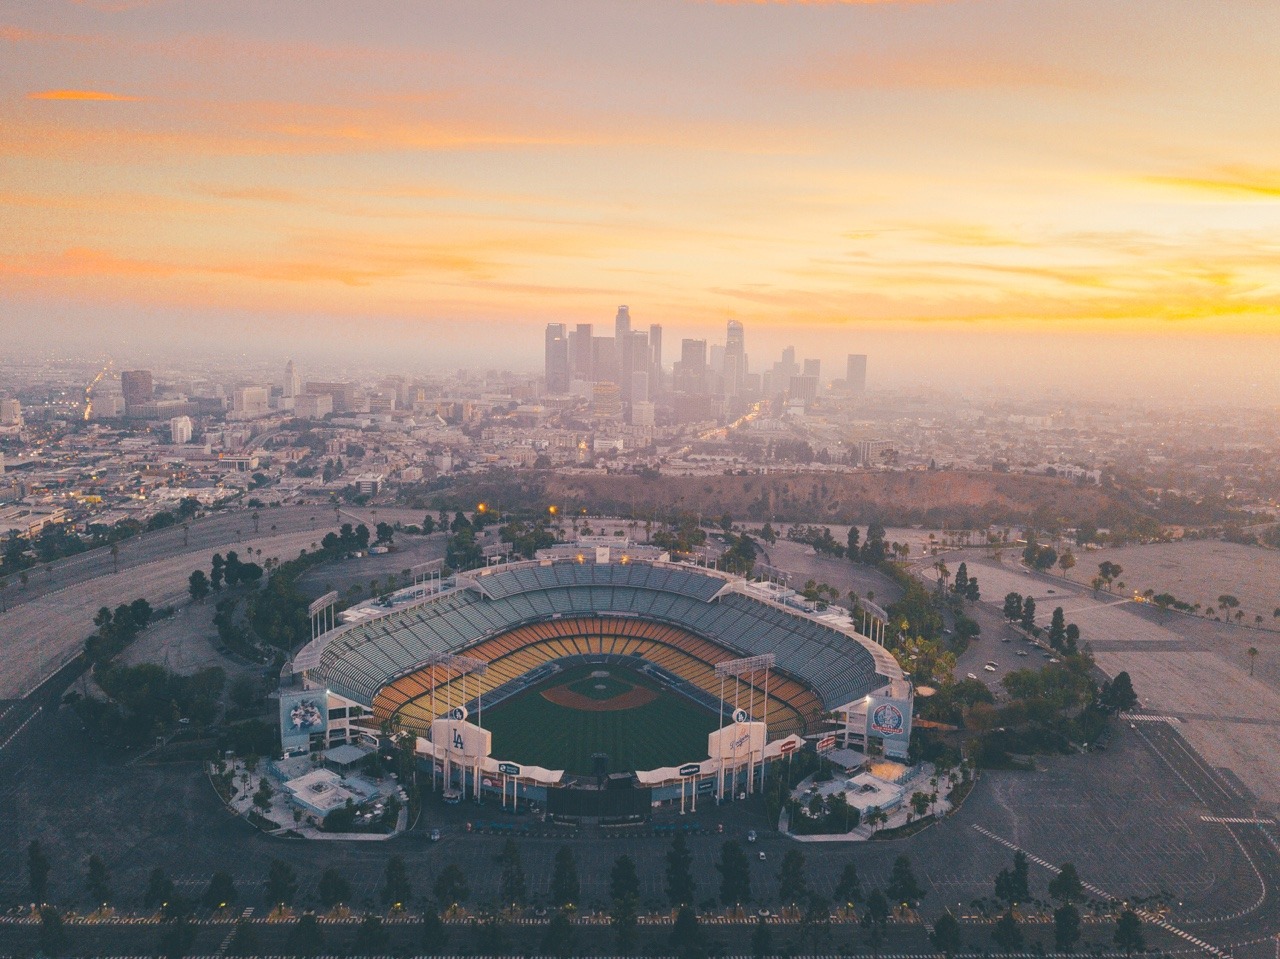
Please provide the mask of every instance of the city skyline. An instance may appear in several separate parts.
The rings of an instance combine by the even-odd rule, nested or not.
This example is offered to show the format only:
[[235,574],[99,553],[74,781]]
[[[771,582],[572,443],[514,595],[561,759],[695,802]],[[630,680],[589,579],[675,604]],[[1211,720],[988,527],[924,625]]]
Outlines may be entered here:
[[179,3],[51,3],[8,12],[0,26],[8,68],[0,88],[10,164],[0,189],[12,226],[2,245],[6,346],[24,348],[39,340],[99,348],[115,343],[402,356],[408,343],[430,364],[533,366],[538,332],[549,322],[607,324],[612,303],[631,303],[637,326],[664,325],[670,341],[713,336],[734,318],[770,353],[791,341],[810,356],[836,338],[879,356],[911,356],[912,369],[886,362],[887,385],[935,378],[1086,389],[1277,395],[1276,134],[1265,124],[1280,84],[1268,55],[1280,33],[1280,12],[1259,2],[1222,5],[985,0],[939,3],[734,4],[673,1],[626,5],[562,1],[523,11],[497,5],[343,8],[199,6]]

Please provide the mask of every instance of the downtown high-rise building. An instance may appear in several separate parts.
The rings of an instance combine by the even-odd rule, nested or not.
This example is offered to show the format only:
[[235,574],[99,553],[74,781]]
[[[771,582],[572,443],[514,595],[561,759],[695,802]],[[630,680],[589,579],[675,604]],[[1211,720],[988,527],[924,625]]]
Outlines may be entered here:
[[569,392],[571,373],[569,342],[566,325],[562,323],[551,323],[546,325],[544,367],[547,392],[551,394],[564,394]]
[[706,340],[683,339],[681,343],[681,356],[674,378],[674,389],[679,392],[691,395],[703,395],[706,391],[707,369],[707,359],[708,353]]
[[295,398],[302,394],[302,382],[301,375],[293,359],[289,359],[286,364],[283,383],[283,397],[288,398]]
[[864,393],[866,388],[867,356],[863,354],[849,354],[847,358],[846,389],[848,393]]
[[728,397],[737,397],[743,393],[743,380],[747,372],[746,367],[745,335],[743,324],[739,321],[731,319],[727,325],[726,340],[722,362],[723,392]]
[[594,380],[593,353],[593,341],[594,337],[592,324],[578,324],[569,335],[570,361],[572,378],[590,382]]
[[630,373],[633,367],[634,344],[632,340],[631,319],[628,306],[620,305],[615,316],[614,340],[617,366],[617,377],[614,381],[620,386],[623,401],[630,401]]
[[144,370],[121,372],[121,391],[127,406],[141,405],[150,402],[154,395],[154,386],[151,372]]
[[651,397],[661,394],[663,375],[662,344],[662,326],[658,324],[650,324],[649,331],[650,372],[649,388]]

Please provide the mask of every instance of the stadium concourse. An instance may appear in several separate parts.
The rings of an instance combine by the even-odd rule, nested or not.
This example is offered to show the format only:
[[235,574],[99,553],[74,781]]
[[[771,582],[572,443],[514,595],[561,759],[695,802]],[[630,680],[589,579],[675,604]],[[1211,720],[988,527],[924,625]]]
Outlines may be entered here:
[[[359,609],[346,624],[321,632],[295,656],[281,694],[281,743],[287,756],[375,738],[387,728],[416,735],[416,751],[448,798],[492,792],[513,803],[546,802],[550,813],[620,819],[643,817],[654,804],[725,800],[758,790],[766,765],[813,740],[905,759],[910,734],[913,692],[892,654],[856,629],[845,609],[822,610],[779,583],[759,583],[699,566],[671,562],[665,552],[617,541],[554,547],[531,561],[495,565],[401,591],[376,610]],[[641,758],[659,764],[651,769],[617,768],[618,761]],[[540,758],[567,768],[534,764]]]

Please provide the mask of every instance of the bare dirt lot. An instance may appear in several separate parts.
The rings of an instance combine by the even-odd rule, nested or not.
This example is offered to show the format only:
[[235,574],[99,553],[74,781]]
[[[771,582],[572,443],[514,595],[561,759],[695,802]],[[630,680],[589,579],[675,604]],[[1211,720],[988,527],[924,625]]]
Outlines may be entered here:
[[1087,582],[1097,572],[1097,564],[1106,561],[1120,564],[1124,571],[1122,578],[1129,588],[1140,593],[1149,587],[1158,593],[1167,592],[1188,603],[1200,603],[1207,608],[1215,608],[1219,595],[1228,594],[1238,597],[1244,615],[1242,623],[1254,625],[1256,616],[1262,616],[1264,628],[1280,629],[1280,620],[1272,616],[1280,605],[1280,551],[1211,540],[1197,540],[1106,549],[1077,554],[1078,566],[1072,575]]

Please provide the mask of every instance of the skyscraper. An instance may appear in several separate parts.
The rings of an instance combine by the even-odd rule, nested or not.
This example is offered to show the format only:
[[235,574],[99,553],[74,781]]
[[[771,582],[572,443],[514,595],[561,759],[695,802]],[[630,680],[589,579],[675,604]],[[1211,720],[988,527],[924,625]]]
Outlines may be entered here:
[[630,373],[632,369],[632,357],[633,349],[631,323],[628,306],[622,305],[618,309],[615,319],[615,334],[614,341],[618,367],[617,382],[620,386],[623,400],[630,401]]
[[732,319],[728,321],[723,363],[724,394],[734,398],[742,393],[742,382],[746,372],[745,338],[743,323]]
[[658,324],[651,324],[649,330],[649,343],[651,370],[649,387],[651,396],[657,396],[661,391],[663,369],[662,352],[662,326]]
[[283,385],[283,396],[287,398],[294,398],[301,394],[302,390],[301,376],[293,360],[289,359],[286,364]]
[[860,393],[865,392],[866,384],[867,356],[860,354],[849,354],[847,358],[846,390],[850,393]]
[[674,384],[676,391],[697,396],[705,393],[707,358],[707,340],[683,339],[681,345],[681,357]]
[[570,358],[566,325],[562,323],[551,323],[546,325],[545,338],[545,376],[547,392],[553,394],[563,394],[568,392],[570,381]]
[[594,380],[593,357],[593,324],[578,324],[573,333],[573,338],[571,360],[571,368],[573,376],[578,379],[589,381]]
[[138,370],[121,372],[121,389],[126,405],[139,405],[149,402],[155,394],[151,371]]
[[803,362],[803,375],[808,376],[812,376],[816,379],[820,380],[820,369],[821,363],[820,359],[805,359]]

